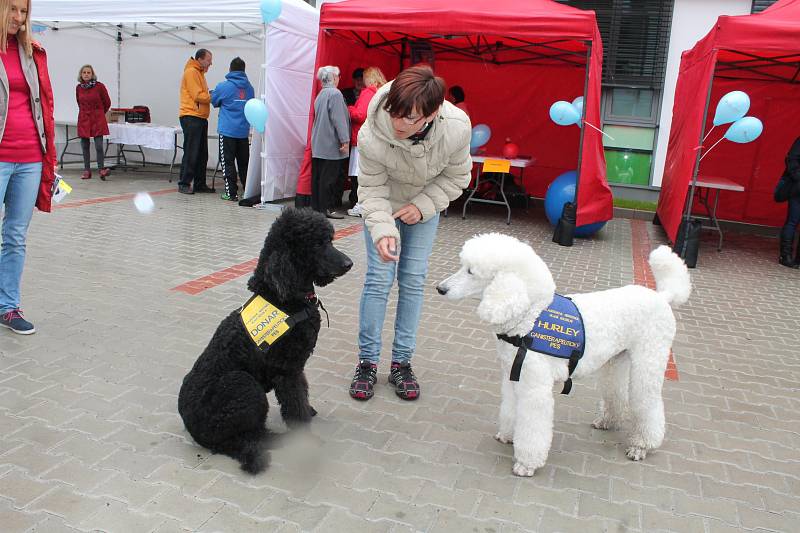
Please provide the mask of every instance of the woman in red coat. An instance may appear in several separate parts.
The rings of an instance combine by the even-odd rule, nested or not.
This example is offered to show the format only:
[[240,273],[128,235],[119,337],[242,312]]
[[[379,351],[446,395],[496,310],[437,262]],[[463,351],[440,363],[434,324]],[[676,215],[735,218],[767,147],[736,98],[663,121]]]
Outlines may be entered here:
[[358,133],[367,117],[370,102],[378,89],[388,82],[379,67],[370,67],[363,71],[363,79],[365,86],[361,91],[355,105],[348,107],[351,121],[352,132],[351,141],[351,150],[348,173],[351,183],[349,199],[353,207],[347,211],[349,216],[360,217],[362,213],[362,206],[358,202],[357,191],[358,183],[357,179],[358,173],[358,150],[357,145]]
[[104,165],[103,136],[108,135],[109,131],[105,114],[110,108],[111,102],[105,86],[97,80],[93,67],[89,65],[85,65],[80,69],[78,79],[79,83],[76,88],[76,99],[79,107],[78,124],[78,135],[81,139],[85,171],[81,175],[81,179],[90,179],[92,175],[90,167],[90,139],[94,138],[99,173],[101,180],[105,180],[110,171]]
[[29,26],[30,0],[0,0],[0,20],[6,25],[0,25],[0,130],[0,205],[6,211],[2,220],[2,245],[0,249],[0,326],[11,329],[15,333],[26,335],[36,332],[33,324],[25,319],[20,308],[20,287],[26,252],[26,239],[34,207],[48,213],[51,209],[51,199],[56,159],[54,136],[53,96],[44,49],[31,40]]

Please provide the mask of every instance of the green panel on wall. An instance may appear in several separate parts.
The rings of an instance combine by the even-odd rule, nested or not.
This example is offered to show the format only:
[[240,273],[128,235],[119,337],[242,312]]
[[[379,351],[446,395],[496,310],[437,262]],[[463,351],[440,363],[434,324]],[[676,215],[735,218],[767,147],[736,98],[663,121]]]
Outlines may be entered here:
[[624,148],[653,151],[655,129],[651,127],[645,127],[614,125],[606,125],[602,130],[613,138],[613,140],[604,135],[603,141],[605,148]]
[[607,169],[607,182],[614,183],[632,184],[643,185],[649,185],[650,176],[652,161],[652,154],[648,153],[638,153],[626,150],[606,149],[605,154]]

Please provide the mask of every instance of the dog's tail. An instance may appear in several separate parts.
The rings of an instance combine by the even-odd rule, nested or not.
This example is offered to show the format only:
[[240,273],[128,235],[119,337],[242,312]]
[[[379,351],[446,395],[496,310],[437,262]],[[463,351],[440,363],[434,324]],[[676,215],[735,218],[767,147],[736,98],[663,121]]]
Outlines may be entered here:
[[671,306],[676,307],[681,305],[688,301],[692,288],[688,270],[682,259],[672,251],[668,246],[662,245],[651,252],[649,258],[649,264],[656,280],[657,292],[663,296]]

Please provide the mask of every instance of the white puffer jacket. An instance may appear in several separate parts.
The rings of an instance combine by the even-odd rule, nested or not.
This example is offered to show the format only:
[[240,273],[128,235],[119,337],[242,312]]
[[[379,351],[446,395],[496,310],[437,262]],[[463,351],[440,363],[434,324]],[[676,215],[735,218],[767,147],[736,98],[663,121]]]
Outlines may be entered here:
[[471,133],[471,122],[464,112],[448,102],[443,103],[426,138],[416,145],[410,140],[395,139],[389,113],[383,109],[392,82],[380,88],[370,103],[367,118],[358,135],[359,162],[358,197],[364,209],[363,214],[374,244],[384,237],[400,238],[392,214],[410,202],[420,210],[424,221],[445,209],[469,185],[472,163],[469,148]]

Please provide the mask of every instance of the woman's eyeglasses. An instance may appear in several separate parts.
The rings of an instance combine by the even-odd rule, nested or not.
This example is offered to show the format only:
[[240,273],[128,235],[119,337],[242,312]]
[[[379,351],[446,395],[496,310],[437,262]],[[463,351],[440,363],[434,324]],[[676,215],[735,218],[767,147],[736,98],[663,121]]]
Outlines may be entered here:
[[409,116],[403,116],[405,117],[401,117],[405,124],[411,125],[415,125],[419,123],[424,119],[425,119],[425,116],[421,116],[417,118],[407,117]]

